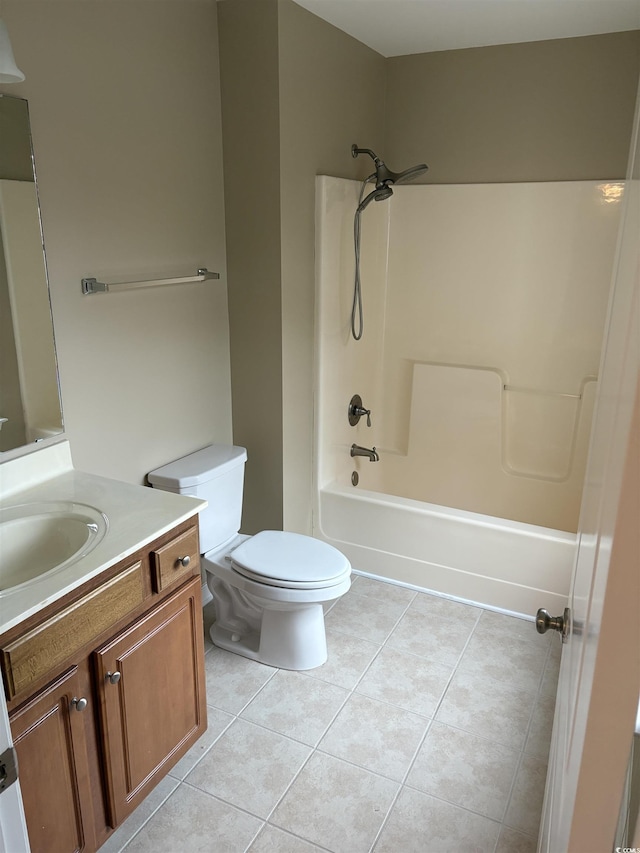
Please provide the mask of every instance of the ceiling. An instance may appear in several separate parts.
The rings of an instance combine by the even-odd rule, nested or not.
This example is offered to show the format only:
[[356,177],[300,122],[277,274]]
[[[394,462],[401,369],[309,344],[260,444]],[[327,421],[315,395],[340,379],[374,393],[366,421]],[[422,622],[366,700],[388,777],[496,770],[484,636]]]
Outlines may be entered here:
[[372,48],[385,57],[471,47],[572,37],[640,29],[640,0],[295,0],[298,4]]

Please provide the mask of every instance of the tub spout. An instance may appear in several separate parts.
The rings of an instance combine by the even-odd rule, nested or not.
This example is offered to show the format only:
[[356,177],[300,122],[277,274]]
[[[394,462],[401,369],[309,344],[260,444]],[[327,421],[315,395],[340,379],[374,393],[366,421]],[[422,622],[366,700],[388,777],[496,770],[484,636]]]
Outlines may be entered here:
[[351,457],[362,456],[368,458],[370,462],[375,462],[379,461],[379,456],[377,451],[375,447],[371,449],[352,444],[350,452]]

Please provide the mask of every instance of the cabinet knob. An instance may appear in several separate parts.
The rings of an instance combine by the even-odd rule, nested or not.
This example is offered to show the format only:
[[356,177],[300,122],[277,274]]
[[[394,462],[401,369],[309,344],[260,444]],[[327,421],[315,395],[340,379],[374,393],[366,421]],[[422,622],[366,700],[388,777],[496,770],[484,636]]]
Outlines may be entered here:
[[76,711],[80,712],[84,711],[88,704],[87,699],[83,697],[81,698],[74,697],[70,702],[70,706],[74,708]]
[[191,560],[190,556],[187,555],[181,558],[178,558],[177,562],[183,567],[187,567],[190,564]]
[[106,673],[105,680],[114,685],[118,683],[121,677],[121,673],[119,671],[111,672],[110,671]]

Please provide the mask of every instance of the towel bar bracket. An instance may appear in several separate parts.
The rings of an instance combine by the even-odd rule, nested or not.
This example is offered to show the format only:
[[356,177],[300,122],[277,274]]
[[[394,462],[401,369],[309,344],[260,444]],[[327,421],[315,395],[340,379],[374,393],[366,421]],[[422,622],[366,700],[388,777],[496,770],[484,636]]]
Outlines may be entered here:
[[101,282],[98,282],[96,278],[91,277],[87,278],[83,278],[81,282],[82,284],[82,293],[86,295],[101,292],[107,292],[107,285]]

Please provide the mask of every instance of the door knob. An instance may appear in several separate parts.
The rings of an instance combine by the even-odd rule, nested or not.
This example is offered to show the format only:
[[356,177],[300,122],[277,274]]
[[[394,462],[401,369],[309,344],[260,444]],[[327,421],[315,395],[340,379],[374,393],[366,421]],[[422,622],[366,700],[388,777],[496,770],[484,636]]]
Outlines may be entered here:
[[105,680],[107,680],[113,685],[117,684],[121,677],[121,673],[118,671],[110,672],[110,671],[105,674]]
[[74,708],[76,711],[80,712],[84,711],[88,704],[87,699],[83,697],[81,698],[74,697],[70,702],[70,706]]
[[562,634],[562,643],[567,642],[569,630],[571,613],[570,608],[565,608],[563,615],[556,617],[551,617],[547,610],[541,608],[537,611],[535,623],[538,633],[543,634],[548,630],[554,630]]

